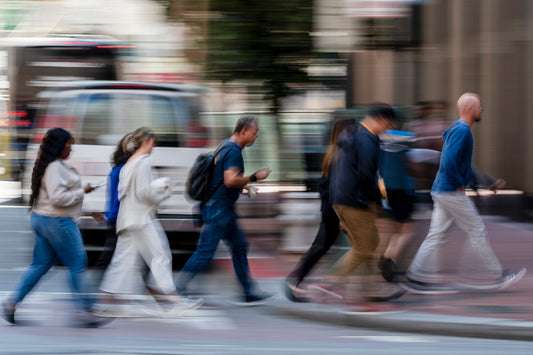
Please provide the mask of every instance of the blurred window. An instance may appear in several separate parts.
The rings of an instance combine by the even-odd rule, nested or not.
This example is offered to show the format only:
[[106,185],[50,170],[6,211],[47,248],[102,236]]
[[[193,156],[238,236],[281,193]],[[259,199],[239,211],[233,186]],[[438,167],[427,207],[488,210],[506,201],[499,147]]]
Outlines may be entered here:
[[149,114],[149,103],[146,95],[138,94],[120,94],[117,96],[118,102],[118,114],[115,118],[116,121],[114,126],[116,131],[126,133],[141,127],[150,127]]
[[54,104],[48,107],[45,126],[65,126],[62,122],[70,122],[66,126],[72,129],[78,144],[115,145],[125,133],[130,132],[140,127],[150,127],[157,136],[157,145],[163,147],[202,147],[207,145],[207,129],[201,126],[200,118],[193,117],[194,113],[199,108],[193,106],[198,103],[183,95],[173,93],[135,92],[119,91],[95,92],[71,95],[55,100]]
[[[91,95],[81,95],[81,99],[86,98],[86,102],[85,109],[82,114],[81,119],[82,124],[81,131],[81,144],[100,144],[100,136],[108,134],[110,131],[110,125],[112,114],[112,100],[109,94],[93,94]],[[78,107],[85,107],[82,105]]]
[[157,145],[164,147],[173,147],[180,146],[178,139],[178,131],[177,129],[179,117],[175,114],[172,102],[169,98],[166,97],[150,96],[151,112],[150,117],[152,121],[150,126],[154,131],[157,136]]

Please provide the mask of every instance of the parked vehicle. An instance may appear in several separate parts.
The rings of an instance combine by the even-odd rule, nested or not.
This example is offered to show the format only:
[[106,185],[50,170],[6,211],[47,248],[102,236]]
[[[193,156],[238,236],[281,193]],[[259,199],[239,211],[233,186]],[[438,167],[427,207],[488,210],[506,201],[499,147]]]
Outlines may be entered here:
[[[193,221],[193,203],[184,197],[184,183],[190,167],[197,156],[208,149],[209,129],[201,124],[200,110],[204,87],[188,85],[176,85],[110,81],[86,81],[69,83],[66,89],[46,91],[39,95],[45,102],[44,108],[36,115],[31,142],[27,150],[27,165],[23,186],[23,194],[27,197],[30,192],[31,171],[42,136],[52,127],[62,127],[72,133],[76,140],[69,163],[78,170],[84,183],[98,184],[106,181],[111,168],[110,159],[117,143],[124,134],[142,126],[150,127],[157,134],[157,145],[152,154],[154,178],[168,177],[176,182],[172,196],[161,204],[158,210],[158,217],[167,234],[177,264],[184,262],[179,256],[187,256],[194,250],[199,232]],[[83,208],[84,215],[80,220],[80,226],[91,262],[102,251],[106,226],[97,224],[89,214],[104,211],[106,202],[106,188],[100,188],[85,196]]]

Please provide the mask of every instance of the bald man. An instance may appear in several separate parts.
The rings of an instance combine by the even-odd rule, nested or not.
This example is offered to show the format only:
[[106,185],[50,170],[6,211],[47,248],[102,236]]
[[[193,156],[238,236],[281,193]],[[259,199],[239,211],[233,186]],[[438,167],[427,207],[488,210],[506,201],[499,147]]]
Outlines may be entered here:
[[[444,143],[439,168],[431,190],[434,206],[429,232],[414,258],[406,274],[409,287],[422,291],[440,290],[450,288],[442,283],[442,278],[439,272],[439,249],[446,241],[446,233],[454,223],[466,233],[475,253],[477,253],[481,262],[488,272],[490,279],[489,284],[479,285],[489,289],[502,289],[519,280],[525,273],[525,269],[513,273],[503,270],[487,239],[487,234],[485,226],[474,204],[465,193],[465,188],[472,177],[471,165],[473,146],[473,137],[471,131],[473,124],[480,121],[483,110],[480,97],[473,93],[464,93],[459,99],[457,103],[458,112],[460,116],[443,134]],[[496,184],[489,189],[496,191],[502,185]]]

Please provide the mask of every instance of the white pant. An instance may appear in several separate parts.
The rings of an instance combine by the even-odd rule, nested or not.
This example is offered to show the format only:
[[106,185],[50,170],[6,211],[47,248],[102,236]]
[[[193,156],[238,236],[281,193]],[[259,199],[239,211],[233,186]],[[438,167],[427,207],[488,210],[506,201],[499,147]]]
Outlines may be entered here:
[[438,193],[433,197],[434,207],[429,232],[414,258],[407,272],[408,276],[418,281],[435,282],[439,282],[439,271],[440,267],[439,252],[439,247],[446,242],[446,233],[454,223],[467,234],[474,251],[478,254],[479,258],[492,277],[496,279],[502,276],[502,268],[496,256],[487,239],[487,234],[485,226],[475,206],[469,197],[462,192]]
[[147,285],[152,288],[163,293],[168,294],[172,293],[176,291],[172,272],[172,258],[170,248],[165,234],[161,226],[157,221],[156,221],[137,229],[130,229],[123,231],[118,238],[116,248],[111,261],[103,277],[100,289],[105,292],[112,293],[138,293],[143,282],[141,274],[145,264],[150,268],[150,273]]

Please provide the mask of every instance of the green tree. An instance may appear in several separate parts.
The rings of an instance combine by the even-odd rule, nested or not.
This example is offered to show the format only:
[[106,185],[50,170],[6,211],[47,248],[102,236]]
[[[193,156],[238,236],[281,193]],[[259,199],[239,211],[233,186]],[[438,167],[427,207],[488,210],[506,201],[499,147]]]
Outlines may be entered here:
[[206,77],[224,82],[236,80],[262,81],[266,99],[270,101],[272,111],[277,114],[281,105],[281,99],[292,94],[291,84],[307,82],[308,78],[305,70],[312,54],[312,43],[310,35],[312,27],[312,0],[209,0],[208,32],[206,43]]

